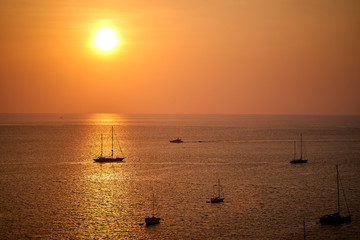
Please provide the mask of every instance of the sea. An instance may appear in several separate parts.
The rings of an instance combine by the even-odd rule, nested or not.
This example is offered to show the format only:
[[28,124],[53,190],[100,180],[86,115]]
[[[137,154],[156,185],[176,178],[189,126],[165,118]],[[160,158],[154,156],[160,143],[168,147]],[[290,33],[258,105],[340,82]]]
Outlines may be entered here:
[[[360,116],[247,115],[135,115],[113,114],[0,114],[0,239],[360,239]],[[349,209],[353,222],[337,226],[319,224],[320,216],[337,212],[337,183],[336,164],[339,170],[341,215],[347,215]],[[121,163],[96,163],[93,159],[100,155],[102,146],[104,155],[111,155],[112,143],[115,155],[122,154],[127,158]],[[160,224],[145,227],[145,218],[154,214],[161,219]],[[301,146],[303,157],[309,161],[305,164],[289,164],[292,159],[300,157]],[[210,199],[218,193],[219,182],[223,203],[210,203]],[[180,137],[184,143],[172,143],[168,141]],[[303,141],[300,147],[300,133]],[[112,127],[114,132],[112,142]]]

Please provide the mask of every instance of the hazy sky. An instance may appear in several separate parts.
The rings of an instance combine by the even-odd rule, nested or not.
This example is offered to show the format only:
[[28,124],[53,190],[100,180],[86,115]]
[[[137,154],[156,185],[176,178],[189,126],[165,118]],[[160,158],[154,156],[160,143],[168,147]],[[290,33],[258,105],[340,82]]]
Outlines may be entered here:
[[[64,0],[60,1],[38,0],[0,0],[0,25],[1,29],[0,48],[1,53],[0,74],[0,113],[80,113],[103,112],[132,113],[219,113],[242,114],[360,114],[360,0],[354,0],[151,0],[92,0],[82,1]],[[95,30],[105,23],[117,32],[121,42],[117,49],[106,54],[97,51],[90,43]]]

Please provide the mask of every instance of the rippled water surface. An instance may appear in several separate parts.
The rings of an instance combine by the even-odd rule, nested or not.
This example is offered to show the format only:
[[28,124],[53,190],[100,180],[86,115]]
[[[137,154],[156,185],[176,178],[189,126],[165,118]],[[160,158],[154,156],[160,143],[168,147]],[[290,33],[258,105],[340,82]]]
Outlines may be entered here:
[[[212,239],[304,239],[304,218],[307,239],[360,239],[360,116],[293,116],[191,115],[127,115],[105,114],[81,115],[11,115],[1,114],[0,119],[0,239]],[[336,176],[335,164],[338,164],[345,194],[353,219],[352,223],[339,226],[325,226],[317,223],[322,215],[335,212],[337,207]],[[95,164],[92,159],[100,154],[101,133],[104,137],[104,153],[111,153],[111,126],[115,126],[115,147],[121,146],[126,158],[122,163]],[[294,157],[294,141],[299,139],[299,133],[303,134],[304,155],[308,160],[307,164],[293,165],[288,162]],[[212,204],[208,202],[213,195],[213,185],[217,183],[220,178],[225,199],[224,203]],[[153,193],[155,197],[155,212],[162,220],[158,226],[144,227],[144,218],[152,214]],[[185,143],[171,145],[168,140],[181,137]],[[341,211],[346,213],[346,206],[342,205]]]

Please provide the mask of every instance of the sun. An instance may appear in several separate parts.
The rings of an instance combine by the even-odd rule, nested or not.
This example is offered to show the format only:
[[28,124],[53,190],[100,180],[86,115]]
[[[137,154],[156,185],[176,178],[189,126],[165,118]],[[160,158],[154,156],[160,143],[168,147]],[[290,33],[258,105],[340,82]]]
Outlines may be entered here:
[[113,29],[107,28],[100,28],[102,29],[98,29],[95,33],[93,43],[95,47],[99,50],[104,51],[106,52],[114,49],[118,44],[118,39],[116,33]]

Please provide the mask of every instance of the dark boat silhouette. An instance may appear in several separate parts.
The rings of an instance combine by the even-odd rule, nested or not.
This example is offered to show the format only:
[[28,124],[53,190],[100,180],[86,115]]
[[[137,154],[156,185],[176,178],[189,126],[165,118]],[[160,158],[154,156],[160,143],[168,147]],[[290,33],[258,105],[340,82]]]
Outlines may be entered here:
[[[126,158],[124,157],[114,157],[113,134],[113,126],[112,129],[112,145],[111,156],[104,156],[103,153],[103,138],[101,133],[101,153],[99,157],[94,159],[95,162],[103,163],[112,162],[120,162],[124,160]],[[123,154],[121,150],[120,145],[119,144],[120,152]]]
[[218,179],[218,185],[215,185],[213,186],[213,190],[215,193],[215,187],[217,186],[218,192],[217,196],[216,196],[212,198],[211,199],[211,203],[216,203],[225,201],[224,200],[224,198],[220,196],[221,190],[220,179]]
[[173,140],[169,140],[171,144],[172,143],[183,143],[183,141],[179,138]]
[[351,217],[349,209],[347,205],[343,187],[342,189],[344,196],[345,203],[348,211],[348,215],[346,216],[341,216],[340,211],[340,199],[339,180],[340,182],[339,176],[338,165],[336,165],[337,177],[337,193],[338,201],[337,206],[338,204],[338,210],[336,213],[325,215],[320,218],[320,223],[323,224],[341,225],[343,223],[350,223],[351,221]]
[[300,134],[300,158],[298,159],[296,159],[296,142],[294,142],[294,160],[290,161],[290,163],[294,164],[303,163],[307,163],[308,160],[304,159],[303,160],[302,151],[302,134]]
[[153,210],[152,217],[146,217],[145,220],[146,226],[155,225],[155,224],[159,224],[161,219],[156,217],[155,218],[155,213],[154,208],[155,210],[155,206],[154,193],[153,196]]

